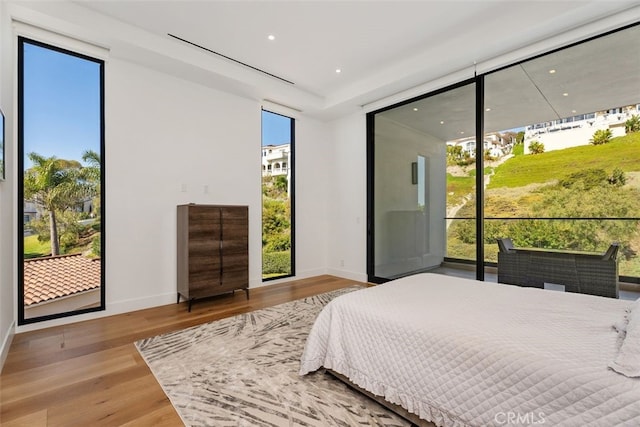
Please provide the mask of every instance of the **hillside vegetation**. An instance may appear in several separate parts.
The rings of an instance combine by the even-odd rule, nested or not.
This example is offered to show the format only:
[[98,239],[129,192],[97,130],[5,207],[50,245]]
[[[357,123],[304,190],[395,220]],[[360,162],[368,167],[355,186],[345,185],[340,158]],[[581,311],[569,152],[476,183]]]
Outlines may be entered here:
[[640,171],[640,132],[635,132],[624,136],[613,138],[610,143],[599,145],[588,145],[552,151],[535,155],[515,156],[497,167],[487,189],[503,187],[520,187],[535,183],[545,183],[584,169],[597,168],[610,171],[618,167],[625,172]]
[[[494,168],[485,192],[485,214],[484,239],[486,260],[495,261],[497,256],[496,237],[511,237],[518,246],[597,251],[604,251],[612,241],[619,241],[623,246],[620,275],[640,276],[640,259],[637,255],[640,249],[639,221],[632,219],[640,216],[640,133],[636,132],[625,136],[612,139],[610,143],[576,147],[539,154],[515,156]],[[473,259],[475,255],[475,220],[456,220],[448,230],[448,255],[454,258]],[[450,193],[452,189],[468,191],[469,184],[460,186],[461,182],[473,183],[473,172],[464,177],[457,176],[448,196],[449,205],[453,205],[465,195]],[[466,198],[473,197],[456,212],[458,218],[475,216],[475,194],[467,192]],[[512,218],[577,218],[573,220],[546,220],[524,219],[513,222]],[[628,220],[583,220],[583,218],[631,218]]]

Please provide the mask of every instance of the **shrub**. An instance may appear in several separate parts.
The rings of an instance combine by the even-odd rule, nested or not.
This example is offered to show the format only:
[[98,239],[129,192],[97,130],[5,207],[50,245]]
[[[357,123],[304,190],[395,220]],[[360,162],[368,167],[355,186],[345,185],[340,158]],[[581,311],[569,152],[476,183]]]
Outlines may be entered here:
[[284,275],[291,274],[291,260],[289,251],[271,252],[263,251],[262,256],[262,271],[263,275],[274,274],[282,274]]
[[608,143],[611,139],[613,135],[612,136],[612,131],[609,129],[600,129],[595,131],[591,139],[590,138],[590,143],[594,145],[600,145]]
[[627,134],[632,132],[636,132],[640,131],[640,116],[638,115],[632,115],[632,117],[625,122],[625,131]]
[[263,248],[265,251],[272,252],[285,251],[291,249],[291,241],[289,233],[282,233],[278,234],[271,234],[263,236]]
[[626,184],[626,177],[623,171],[619,168],[615,168],[612,172],[612,175],[608,178],[608,182],[612,185],[618,187],[620,187]]
[[543,144],[536,140],[532,141],[531,141],[528,147],[530,153],[533,154],[539,154],[544,153],[545,148]]
[[591,168],[578,171],[571,174],[560,180],[559,184],[565,188],[570,188],[575,186],[579,183],[582,183],[584,189],[586,190],[603,185],[609,180],[605,170],[597,168]]

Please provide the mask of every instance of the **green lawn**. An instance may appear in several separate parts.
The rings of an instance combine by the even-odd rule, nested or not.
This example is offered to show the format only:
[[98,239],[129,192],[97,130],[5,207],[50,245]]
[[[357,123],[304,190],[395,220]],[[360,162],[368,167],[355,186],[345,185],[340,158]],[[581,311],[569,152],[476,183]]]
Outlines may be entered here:
[[609,173],[615,168],[619,168],[626,172],[640,171],[640,131],[620,137],[614,138],[609,143],[597,146],[589,145],[551,151],[546,153],[513,157],[496,168],[496,172],[488,185],[488,189],[504,187],[514,188],[533,183],[544,183],[556,179],[563,178],[569,174],[590,168],[600,168]]
[[50,244],[48,241],[43,243],[39,242],[37,235],[32,235],[24,238],[24,259],[47,256],[51,253]]

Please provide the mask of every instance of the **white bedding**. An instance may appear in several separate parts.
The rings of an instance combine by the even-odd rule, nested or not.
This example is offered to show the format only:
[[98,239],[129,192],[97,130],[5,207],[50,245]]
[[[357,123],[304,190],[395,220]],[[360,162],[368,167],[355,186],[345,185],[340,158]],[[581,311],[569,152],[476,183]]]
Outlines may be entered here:
[[309,335],[301,362],[300,375],[325,367],[344,375],[357,385],[441,426],[537,425],[556,426],[640,426],[640,378],[630,378],[608,368],[617,357],[624,338],[613,326],[622,322],[633,303],[608,298],[489,283],[427,273],[404,278],[344,295],[330,302],[319,315]]

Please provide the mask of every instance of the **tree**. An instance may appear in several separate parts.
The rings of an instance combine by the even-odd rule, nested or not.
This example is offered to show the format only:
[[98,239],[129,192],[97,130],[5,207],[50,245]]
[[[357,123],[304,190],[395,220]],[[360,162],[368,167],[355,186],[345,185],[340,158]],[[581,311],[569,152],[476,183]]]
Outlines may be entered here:
[[590,143],[594,145],[600,145],[608,143],[611,139],[613,135],[612,136],[612,131],[609,129],[600,129],[595,131],[591,139],[590,138]]
[[54,156],[50,157],[45,157],[33,152],[27,155],[34,165],[24,172],[24,199],[31,201],[48,214],[49,220],[51,248],[51,256],[60,255],[60,243],[58,234],[57,215],[75,206],[91,194],[92,188],[81,176],[82,165],[78,161],[59,159]]
[[[87,165],[81,171],[81,177],[88,185],[92,187],[93,201],[93,211],[95,214],[96,220],[92,226],[96,231],[100,230],[100,223],[101,219],[100,215],[101,209],[100,210],[101,199],[100,195],[101,187],[101,162],[100,155],[94,151],[88,150],[83,153],[82,158]],[[101,257],[101,237],[99,231],[93,238],[91,248],[92,254],[98,257]]]
[[628,135],[628,133],[636,132],[640,131],[640,116],[638,115],[632,115],[632,117],[625,122],[625,131]]

